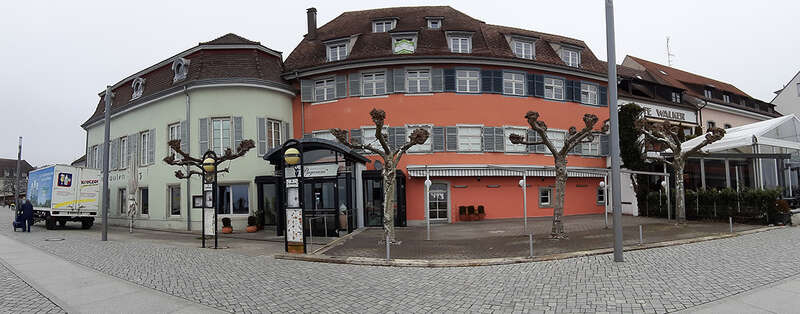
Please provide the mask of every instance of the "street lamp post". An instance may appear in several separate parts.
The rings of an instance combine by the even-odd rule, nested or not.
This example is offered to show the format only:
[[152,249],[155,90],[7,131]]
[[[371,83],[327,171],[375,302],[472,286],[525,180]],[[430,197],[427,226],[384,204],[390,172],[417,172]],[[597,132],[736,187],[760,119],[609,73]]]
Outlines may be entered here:
[[425,185],[425,213],[427,229],[427,240],[430,240],[430,202],[429,197],[430,187],[432,183],[430,179],[429,174],[427,170],[427,165],[426,167],[426,179],[424,183]]
[[204,155],[202,165],[203,172],[202,176],[204,181],[203,188],[202,226],[202,247],[205,248],[206,224],[205,220],[206,212],[206,193],[211,192],[212,207],[214,210],[214,219],[213,223],[214,227],[214,248],[218,249],[217,213],[218,211],[217,193],[217,189],[216,185],[217,181],[217,157],[215,151],[209,150]]
[[614,218],[614,262],[624,262],[623,253],[622,224],[621,223],[622,218],[621,201],[621,183],[620,170],[621,162],[620,153],[618,101],[617,96],[617,76],[615,48],[614,19],[613,0],[605,0],[606,28],[608,75],[607,79],[608,85],[610,132],[611,130],[610,138],[611,178],[612,206]]

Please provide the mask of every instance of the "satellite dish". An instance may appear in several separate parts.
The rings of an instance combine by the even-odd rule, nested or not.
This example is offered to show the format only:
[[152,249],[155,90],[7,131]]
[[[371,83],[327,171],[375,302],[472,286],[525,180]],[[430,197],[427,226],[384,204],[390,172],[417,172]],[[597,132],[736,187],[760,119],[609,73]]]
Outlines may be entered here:
[[379,160],[375,160],[374,163],[374,165],[375,169],[379,171],[383,169],[383,165]]

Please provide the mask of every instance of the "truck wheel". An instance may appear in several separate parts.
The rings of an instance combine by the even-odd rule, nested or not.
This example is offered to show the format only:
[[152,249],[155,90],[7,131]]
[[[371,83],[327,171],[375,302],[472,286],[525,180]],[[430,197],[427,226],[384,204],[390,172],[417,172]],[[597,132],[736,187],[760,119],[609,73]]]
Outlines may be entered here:
[[82,229],[88,229],[92,227],[94,222],[94,220],[92,219],[86,219],[81,222],[82,224]]
[[48,215],[45,219],[45,226],[47,230],[54,230],[56,227],[56,219],[53,217]]
[[63,219],[60,219],[56,222],[58,222],[58,226],[62,228],[64,228],[67,222],[67,221]]

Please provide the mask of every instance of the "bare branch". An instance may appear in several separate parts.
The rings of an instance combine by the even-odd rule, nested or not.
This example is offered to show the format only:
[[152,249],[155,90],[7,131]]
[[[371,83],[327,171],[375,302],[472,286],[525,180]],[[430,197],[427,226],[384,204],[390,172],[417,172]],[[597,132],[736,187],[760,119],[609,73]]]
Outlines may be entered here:
[[382,132],[386,115],[385,110],[373,108],[370,113],[372,120],[376,127],[375,136],[378,141],[383,149],[386,156],[391,156],[391,150],[387,142],[386,136]]
[[705,139],[698,145],[692,148],[684,154],[689,155],[693,154],[697,152],[702,148],[706,146],[723,138],[726,133],[724,129],[716,127],[710,128],[708,133],[705,134]]
[[370,145],[360,144],[355,144],[351,143],[348,139],[348,131],[336,128],[330,129],[329,130],[336,139],[340,143],[352,149],[369,151],[380,156],[384,156],[384,153]]
[[409,137],[409,142],[406,143],[396,151],[394,153],[394,157],[393,159],[396,164],[402,157],[412,146],[424,144],[430,136],[429,132],[425,129],[421,128],[416,128]]

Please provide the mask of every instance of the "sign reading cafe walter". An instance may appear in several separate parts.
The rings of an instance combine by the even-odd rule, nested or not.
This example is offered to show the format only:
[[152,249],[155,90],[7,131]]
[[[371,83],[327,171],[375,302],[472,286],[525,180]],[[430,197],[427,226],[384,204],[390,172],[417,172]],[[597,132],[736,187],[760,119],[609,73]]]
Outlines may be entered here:
[[689,110],[660,105],[639,102],[620,99],[618,103],[621,106],[625,104],[633,102],[644,109],[644,115],[647,117],[688,123],[697,124],[697,117],[696,112]]

